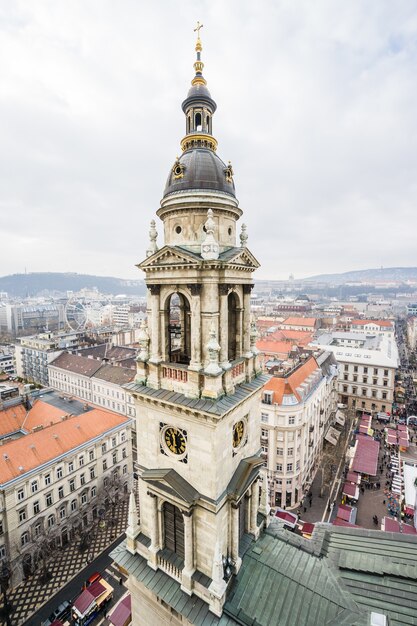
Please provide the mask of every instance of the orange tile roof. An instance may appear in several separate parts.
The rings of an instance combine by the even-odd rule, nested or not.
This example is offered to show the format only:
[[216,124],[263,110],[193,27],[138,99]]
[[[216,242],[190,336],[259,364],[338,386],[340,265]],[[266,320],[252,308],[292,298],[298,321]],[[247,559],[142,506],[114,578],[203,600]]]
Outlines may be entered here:
[[41,425],[45,427],[61,421],[62,416],[66,413],[63,410],[56,407],[37,398],[28,413],[23,425],[24,429],[29,432],[35,427]]
[[273,403],[282,404],[284,395],[294,395],[300,401],[300,397],[297,388],[319,367],[314,357],[310,357],[304,364],[287,377],[273,377],[265,384],[264,389],[266,391],[274,391]]
[[280,324],[283,325],[304,326],[308,326],[315,327],[316,322],[317,320],[316,318],[308,317],[289,317]]
[[26,408],[22,404],[4,409],[0,412],[0,436],[5,436],[14,432],[21,430],[24,420],[26,416]]
[[95,409],[84,414],[72,417],[36,432],[24,436],[4,444],[0,449],[0,483],[4,483],[28,472],[43,464],[72,450],[117,426],[129,423],[130,419],[115,413],[100,409]]
[[353,325],[359,325],[361,326],[369,324],[374,324],[378,325],[382,327],[393,327],[393,322],[390,320],[384,320],[362,319],[357,319],[359,320],[354,320],[350,323]]
[[290,352],[293,344],[289,342],[272,340],[260,339],[256,344],[257,348],[262,352],[268,355],[280,355],[286,358]]

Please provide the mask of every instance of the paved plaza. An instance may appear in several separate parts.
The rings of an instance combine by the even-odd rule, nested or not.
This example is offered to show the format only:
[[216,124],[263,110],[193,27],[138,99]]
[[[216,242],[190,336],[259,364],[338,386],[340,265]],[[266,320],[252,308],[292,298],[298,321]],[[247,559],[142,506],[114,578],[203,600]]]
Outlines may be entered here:
[[[79,549],[79,541],[75,541],[57,553],[57,557],[50,563],[49,568],[52,575],[51,579],[45,584],[40,584],[38,572],[12,590],[8,596],[13,608],[11,615],[11,623],[15,626],[36,626],[30,618],[31,614],[37,610],[45,603],[60,589],[82,570],[86,566],[99,555],[120,536],[124,533],[127,526],[127,521],[129,500],[127,499],[119,503],[117,511],[117,517],[114,524],[98,531],[86,550],[82,552]],[[6,625],[6,621],[0,621],[1,626]]]

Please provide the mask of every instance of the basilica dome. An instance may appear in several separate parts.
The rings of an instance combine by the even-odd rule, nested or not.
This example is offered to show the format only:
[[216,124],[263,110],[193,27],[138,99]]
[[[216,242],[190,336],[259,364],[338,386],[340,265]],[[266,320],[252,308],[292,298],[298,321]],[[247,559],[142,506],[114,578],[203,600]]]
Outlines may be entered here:
[[169,194],[181,191],[196,190],[209,190],[218,191],[229,194],[235,197],[235,188],[232,176],[231,166],[224,163],[213,150],[205,148],[194,148],[183,153],[175,162],[169,174],[164,192],[164,197]]

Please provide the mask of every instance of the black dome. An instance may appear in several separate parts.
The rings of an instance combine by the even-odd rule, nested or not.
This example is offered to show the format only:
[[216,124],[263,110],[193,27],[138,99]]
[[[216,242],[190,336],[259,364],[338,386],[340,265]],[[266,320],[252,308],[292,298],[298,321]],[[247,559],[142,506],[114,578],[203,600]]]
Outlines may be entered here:
[[182,106],[183,111],[186,112],[187,108],[192,104],[196,102],[204,102],[211,107],[213,114],[217,107],[215,102],[212,98],[210,93],[206,85],[202,84],[194,84],[190,88],[186,99],[183,101]]
[[204,189],[224,192],[235,196],[235,189],[233,179],[230,183],[226,179],[225,170],[227,166],[211,149],[197,148],[184,152],[179,159],[179,164],[184,166],[183,174],[183,178],[175,178],[172,170],[170,171],[164,192],[164,196],[175,192],[189,190]]

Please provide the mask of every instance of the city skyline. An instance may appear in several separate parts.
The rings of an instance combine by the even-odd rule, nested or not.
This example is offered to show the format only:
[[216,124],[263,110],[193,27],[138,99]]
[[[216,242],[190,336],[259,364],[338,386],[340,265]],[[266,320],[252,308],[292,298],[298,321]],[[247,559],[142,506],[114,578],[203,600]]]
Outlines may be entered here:
[[[266,1],[258,4],[207,2],[156,5],[127,3],[122,14],[109,1],[102,4],[99,12],[84,3],[38,3],[36,9],[11,2],[1,16],[3,92],[0,102],[5,127],[0,156],[3,165],[2,196],[3,231],[0,260],[1,274],[54,270],[141,279],[135,264],[142,260],[148,241],[147,230],[162,195],[166,176],[180,150],[179,142],[185,132],[180,103],[185,98],[193,75],[195,21],[205,24],[201,32],[205,78],[218,107],[213,123],[213,133],[219,142],[218,155],[225,161],[232,160],[237,194],[248,225],[249,247],[263,264],[257,280],[310,277],[315,274],[379,267],[415,265],[413,235],[417,222],[414,212],[415,184],[412,177],[417,161],[415,106],[417,98],[415,79],[417,12],[412,2],[380,3],[374,8],[325,2],[276,5]],[[159,245],[163,244],[161,223],[157,223]]]

